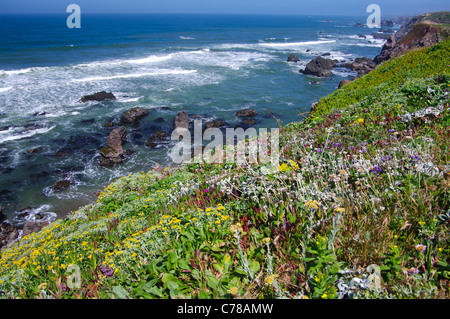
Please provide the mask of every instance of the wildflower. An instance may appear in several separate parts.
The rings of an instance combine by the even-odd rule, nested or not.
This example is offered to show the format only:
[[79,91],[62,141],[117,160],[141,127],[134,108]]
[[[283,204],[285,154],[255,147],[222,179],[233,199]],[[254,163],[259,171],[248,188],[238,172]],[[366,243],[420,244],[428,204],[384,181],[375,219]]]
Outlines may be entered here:
[[406,269],[407,273],[412,274],[416,274],[420,272],[418,269],[413,267],[414,268]]
[[289,171],[290,169],[290,167],[285,163],[283,163],[278,167],[280,171],[285,172]]
[[235,295],[237,294],[238,290],[236,287],[231,287],[227,292],[230,294]]
[[294,169],[299,169],[299,168],[298,164],[293,161],[294,160],[289,160],[290,163],[292,167],[296,168]]
[[308,208],[314,209],[318,209],[319,202],[315,200],[314,201],[308,200],[306,204],[304,205]]
[[271,239],[269,238],[271,237],[267,237],[262,240],[264,244],[265,242],[266,244],[270,242]]
[[417,251],[421,252],[425,252],[427,247],[426,245],[418,244],[420,245],[416,245],[415,248]]
[[323,299],[327,299],[328,296],[327,293],[325,293],[320,297]]
[[265,278],[265,281],[267,285],[272,285],[276,277],[278,277],[278,275],[273,274]]
[[45,289],[44,290],[47,288],[47,283],[41,283],[38,287],[39,290]]
[[345,212],[345,209],[340,207],[338,207],[333,210],[338,213],[342,213]]

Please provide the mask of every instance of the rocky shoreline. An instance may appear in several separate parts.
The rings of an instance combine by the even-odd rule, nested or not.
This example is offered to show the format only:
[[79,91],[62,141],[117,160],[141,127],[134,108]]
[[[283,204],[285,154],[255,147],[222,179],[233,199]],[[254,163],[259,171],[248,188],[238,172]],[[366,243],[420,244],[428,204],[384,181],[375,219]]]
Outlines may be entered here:
[[[441,27],[449,24],[449,14],[446,12],[437,12],[435,13],[429,13],[411,18],[409,17],[401,17],[391,20],[382,20],[381,27],[393,27],[397,24],[401,24],[400,28],[396,33],[389,29],[380,28],[378,32],[372,34],[374,38],[387,40],[383,46],[380,53],[375,58],[359,57],[349,62],[341,63],[337,60],[327,59],[322,56],[317,57],[309,62],[304,69],[298,71],[302,74],[323,77],[334,76],[332,69],[336,67],[346,68],[358,72],[355,78],[341,80],[338,89],[348,84],[356,78],[363,76],[376,68],[380,64],[393,58],[399,56],[408,51],[425,47],[430,47],[440,42],[449,36],[449,31],[447,27]],[[298,57],[294,54],[290,55],[287,62],[298,62]],[[358,23],[354,26],[361,27],[366,27],[362,24]],[[312,111],[317,103],[311,104],[311,111]],[[359,37],[365,37],[363,34]]]

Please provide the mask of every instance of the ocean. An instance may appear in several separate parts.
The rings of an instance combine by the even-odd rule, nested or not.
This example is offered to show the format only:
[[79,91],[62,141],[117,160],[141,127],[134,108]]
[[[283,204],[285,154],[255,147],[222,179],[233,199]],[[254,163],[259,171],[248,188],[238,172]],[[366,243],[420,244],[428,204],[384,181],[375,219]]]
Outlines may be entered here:
[[[379,53],[384,41],[372,38],[374,29],[355,27],[354,23],[366,21],[366,17],[276,16],[240,15],[81,15],[81,29],[69,29],[66,24],[67,15],[0,15],[0,204],[8,220],[17,223],[35,219],[48,220],[65,217],[70,211],[95,200],[94,193],[120,177],[134,172],[151,170],[157,162],[163,166],[173,164],[168,156],[171,143],[162,144],[153,149],[144,145],[148,137],[158,131],[172,132],[173,119],[181,109],[203,120],[222,119],[227,127],[242,126],[235,114],[239,109],[254,108],[257,112],[254,127],[279,127],[272,114],[284,124],[304,119],[298,114],[308,112],[312,103],[335,90],[341,80],[355,76],[355,72],[341,68],[333,69],[335,76],[324,78],[302,75],[298,71],[314,58],[328,52],[328,57],[344,62],[362,56],[373,58]],[[105,145],[111,128],[105,127],[106,122],[119,122],[123,111],[136,106],[148,109],[150,114],[133,125],[127,125],[128,137],[124,148],[133,152],[122,164],[111,168],[99,166],[99,149]],[[118,100],[80,103],[81,97],[100,91],[112,92]],[[71,186],[63,191],[54,191],[53,184],[60,179],[70,179]],[[292,52],[300,58],[299,63],[288,63],[287,58]]]

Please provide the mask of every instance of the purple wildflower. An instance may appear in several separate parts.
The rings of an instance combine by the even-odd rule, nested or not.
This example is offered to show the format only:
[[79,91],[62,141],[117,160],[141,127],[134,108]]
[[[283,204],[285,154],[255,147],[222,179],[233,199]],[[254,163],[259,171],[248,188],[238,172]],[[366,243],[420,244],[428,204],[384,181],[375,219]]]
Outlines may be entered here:
[[375,166],[369,171],[377,175],[380,175],[383,171],[383,169],[377,165],[378,166]]
[[102,264],[98,266],[103,275],[109,277],[113,277],[114,275],[114,271],[109,265],[103,264]]

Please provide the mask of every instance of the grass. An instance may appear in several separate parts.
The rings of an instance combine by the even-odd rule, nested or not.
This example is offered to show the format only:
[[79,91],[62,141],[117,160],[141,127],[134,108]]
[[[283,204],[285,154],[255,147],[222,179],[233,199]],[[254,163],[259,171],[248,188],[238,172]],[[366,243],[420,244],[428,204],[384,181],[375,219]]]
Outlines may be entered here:
[[322,298],[448,298],[450,274],[450,176],[449,157],[450,115],[448,107],[449,77],[449,41],[431,48],[415,51],[383,64],[374,71],[321,100],[315,112],[306,121],[288,124],[280,130],[280,166],[272,170],[262,163],[244,165],[192,163],[162,171],[134,174],[120,178],[105,189],[94,203],[56,221],[38,233],[30,234],[0,253],[0,297],[5,298]]

